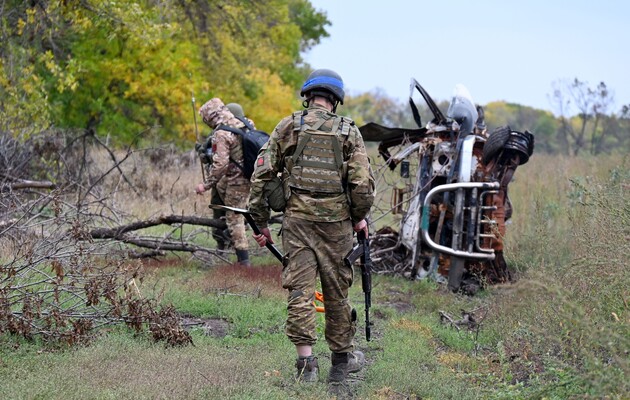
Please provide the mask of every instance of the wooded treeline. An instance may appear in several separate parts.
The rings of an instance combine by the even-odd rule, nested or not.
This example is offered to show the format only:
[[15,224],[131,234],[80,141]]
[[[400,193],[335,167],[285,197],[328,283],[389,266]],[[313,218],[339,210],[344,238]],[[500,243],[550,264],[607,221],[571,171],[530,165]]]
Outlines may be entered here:
[[[615,111],[614,106],[614,93],[601,81],[595,88],[576,78],[572,80],[559,79],[551,84],[549,98],[554,112],[502,101],[493,102],[483,105],[486,123],[490,131],[499,126],[508,125],[515,130],[521,131],[528,130],[535,134],[536,152],[567,155],[571,156],[589,154],[595,155],[615,152],[630,153],[630,104],[625,104]],[[372,121],[393,127],[417,127],[415,123],[408,103],[399,102],[389,97],[380,90],[348,98],[342,111],[355,118],[359,124]],[[422,123],[425,124],[433,117],[426,108],[421,107]],[[446,98],[444,93],[429,93],[435,101]],[[442,101],[437,104],[444,113],[448,108],[448,101]],[[414,99],[419,106],[424,106],[423,102]]]
[[[329,21],[324,10],[316,10],[308,0],[82,0],[78,1],[2,0],[0,4],[0,130],[15,137],[22,137],[51,128],[91,130],[102,136],[109,136],[127,144],[139,140],[191,143],[196,138],[191,96],[197,99],[197,107],[210,97],[219,96],[227,102],[239,102],[261,129],[271,131],[279,119],[299,107],[299,88],[312,67],[302,60],[302,54],[328,36]],[[615,109],[613,92],[602,82],[593,87],[577,78],[572,81],[557,81],[549,88],[554,113],[510,103],[496,102],[484,105],[489,128],[507,124],[518,130],[529,130],[535,133],[537,151],[574,155],[586,153],[599,154],[630,149],[630,104]],[[348,97],[340,111],[361,123],[372,121],[391,126],[414,127],[408,105],[377,91]],[[436,100],[446,98],[446,94],[432,93]],[[203,133],[208,131],[201,123],[199,130]]]
[[308,0],[204,0],[83,0],[79,1],[5,0],[0,3],[1,30],[0,65],[0,128],[16,135],[42,130],[49,127],[91,129],[102,135],[111,135],[128,142],[139,134],[152,139],[194,139],[195,133],[191,104],[192,94],[198,99],[197,107],[213,96],[240,103],[261,128],[272,129],[279,119],[298,105],[295,93],[308,73],[308,66],[303,63],[301,53],[316,44],[328,33],[324,30],[329,23],[324,13],[315,11]]

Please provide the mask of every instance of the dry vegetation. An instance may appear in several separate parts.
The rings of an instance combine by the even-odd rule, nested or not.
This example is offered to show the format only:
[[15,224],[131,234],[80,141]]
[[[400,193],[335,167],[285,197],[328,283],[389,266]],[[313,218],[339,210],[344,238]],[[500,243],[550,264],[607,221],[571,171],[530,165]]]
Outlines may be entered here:
[[194,215],[203,211],[201,199],[195,199],[190,189],[194,183],[189,156],[176,154],[173,149],[149,149],[142,151],[113,151],[102,141],[89,132],[66,138],[55,131],[21,141],[2,135],[2,167],[0,217],[0,252],[2,278],[0,282],[0,331],[31,338],[40,335],[47,340],[73,343],[85,340],[96,327],[123,322],[139,332],[148,325],[155,338],[176,344],[190,342],[190,336],[181,329],[174,309],[160,306],[157,300],[140,297],[137,287],[142,277],[142,263],[133,260],[144,257],[165,255],[168,250],[182,251],[209,263],[226,258],[208,244],[207,226],[224,226],[223,222]]
[[[182,349],[175,353],[118,345],[129,357],[109,354],[99,345],[93,349],[101,359],[110,361],[107,368],[97,368],[89,360],[90,348],[85,348],[81,377],[107,389],[123,378],[116,366],[136,360],[134,397],[209,397],[237,394],[248,399],[261,387],[274,398],[320,395],[319,389],[309,392],[283,383],[289,372],[277,370],[288,350],[282,332],[282,305],[285,294],[280,287],[280,267],[237,269],[227,266],[227,254],[214,251],[208,230],[211,224],[162,223],[126,232],[124,236],[102,240],[91,237],[96,228],[116,228],[140,221],[164,221],[160,216],[209,217],[206,198],[194,195],[192,187],[200,178],[199,165],[172,148],[111,152],[102,144],[92,142],[88,158],[72,158],[83,151],[77,140],[67,158],[63,158],[65,142],[54,153],[62,156],[55,159],[31,154],[26,175],[7,173],[2,182],[0,257],[2,272],[0,284],[0,331],[33,339],[41,336],[50,341],[76,343],[91,337],[97,327],[122,323],[171,344],[190,343],[196,327],[221,330],[216,343],[202,343],[213,351]],[[373,362],[356,392],[370,398],[459,397],[473,386],[492,391],[490,398],[622,398],[628,390],[630,338],[630,280],[628,258],[630,251],[630,170],[627,157],[571,158],[534,155],[529,163],[518,170],[509,191],[515,210],[506,238],[508,263],[519,275],[518,283],[490,288],[476,300],[466,300],[418,282],[389,278],[374,281],[375,344],[366,348]],[[410,377],[395,368],[414,354],[423,359],[435,358],[435,364],[422,364],[438,376],[443,367],[459,379],[448,385]],[[476,308],[484,317],[474,332],[430,323],[444,310],[454,320],[459,318],[458,306]],[[248,352],[261,345],[257,335],[273,335],[263,346],[270,355],[254,368],[266,378],[251,385]],[[140,248],[122,237],[161,244],[188,243],[189,250],[161,253],[162,248]],[[12,187],[26,178],[37,181],[71,182],[53,189]],[[172,383],[167,392],[149,384],[158,378]],[[234,380],[210,371],[236,367]],[[216,265],[202,273],[179,267]],[[175,378],[168,369],[188,370],[186,377]],[[168,367],[142,368],[143,361]],[[252,341],[234,345],[230,336]],[[230,303],[231,298],[244,299],[243,305]],[[209,325],[211,317],[225,325]],[[231,308],[221,310],[222,298]],[[466,398],[489,398],[484,393]],[[274,264],[269,257],[262,264]]]

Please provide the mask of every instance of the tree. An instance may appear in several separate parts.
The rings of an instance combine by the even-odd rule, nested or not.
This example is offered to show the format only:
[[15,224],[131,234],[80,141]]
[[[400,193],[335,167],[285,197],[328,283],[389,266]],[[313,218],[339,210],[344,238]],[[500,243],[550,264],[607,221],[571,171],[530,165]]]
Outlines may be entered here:
[[390,127],[402,127],[417,128],[410,110],[408,104],[398,102],[397,100],[387,96],[382,90],[378,89],[370,92],[363,93],[356,96],[351,96],[347,95],[343,106],[341,106],[339,112],[343,115],[347,115],[354,119],[359,126],[369,122],[373,122]]
[[[600,82],[594,89],[589,87],[587,82],[580,81],[576,77],[571,83],[561,80],[554,82],[551,100],[555,105],[560,121],[560,135],[568,155],[576,155],[586,148],[590,138],[590,153],[595,154],[601,151],[601,145],[605,132],[601,130],[600,124],[614,100],[614,96],[604,82]],[[573,115],[573,107],[577,108],[577,114]]]
[[552,114],[549,112],[517,104],[499,101],[490,103],[484,106],[486,122],[490,131],[498,126],[509,125],[513,130],[522,131],[528,130],[534,134],[536,138],[536,147],[537,151],[543,151],[549,153],[553,153],[559,151],[558,144],[554,139],[554,135],[557,130],[557,122]]
[[[195,132],[190,106],[192,92],[202,101],[215,96],[241,103],[262,129],[271,130],[277,121],[296,106],[295,91],[308,72],[299,54],[319,42],[320,37],[327,35],[325,28],[329,23],[324,13],[314,10],[307,0],[268,0],[253,2],[248,0],[204,1],[120,0],[86,0],[79,2],[7,1],[0,10],[3,28],[0,55],[0,116],[11,116],[11,122],[3,122],[7,129],[23,128],[35,121],[40,129],[53,125],[64,128],[92,129],[101,134],[109,134],[131,141],[142,131],[145,139],[191,140]],[[269,95],[278,101],[268,102]]]

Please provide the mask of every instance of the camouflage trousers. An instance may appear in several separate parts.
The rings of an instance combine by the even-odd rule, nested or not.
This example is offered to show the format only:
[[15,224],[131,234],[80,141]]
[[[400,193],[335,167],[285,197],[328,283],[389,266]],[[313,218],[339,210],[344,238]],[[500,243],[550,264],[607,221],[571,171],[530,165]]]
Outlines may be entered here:
[[[216,190],[223,203],[227,206],[238,208],[247,209],[247,204],[249,196],[249,185],[229,185],[226,179],[221,179],[216,186]],[[226,211],[226,223],[236,250],[248,250],[248,239],[245,230],[245,221],[243,215],[235,213],[231,211]]]
[[283,247],[286,253],[282,275],[282,286],[289,290],[288,301],[288,314],[285,332],[294,345],[313,345],[316,341],[316,311],[313,304],[318,274],[321,282],[325,311],[325,337],[331,352],[349,352],[353,350],[353,340],[356,329],[356,321],[352,321],[351,308],[348,299],[348,290],[353,280],[353,269],[344,265],[343,258],[352,249],[353,239],[352,225],[350,220],[335,222],[316,222],[285,216],[283,222]]

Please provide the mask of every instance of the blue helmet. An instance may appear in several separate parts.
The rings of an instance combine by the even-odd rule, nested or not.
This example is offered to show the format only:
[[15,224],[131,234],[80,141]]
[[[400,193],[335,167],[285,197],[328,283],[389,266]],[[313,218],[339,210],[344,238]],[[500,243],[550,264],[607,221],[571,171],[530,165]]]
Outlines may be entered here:
[[300,95],[304,96],[309,93],[313,95],[322,95],[327,96],[332,94],[333,97],[343,105],[344,95],[345,97],[343,80],[338,73],[328,69],[317,69],[310,74],[301,89]]

